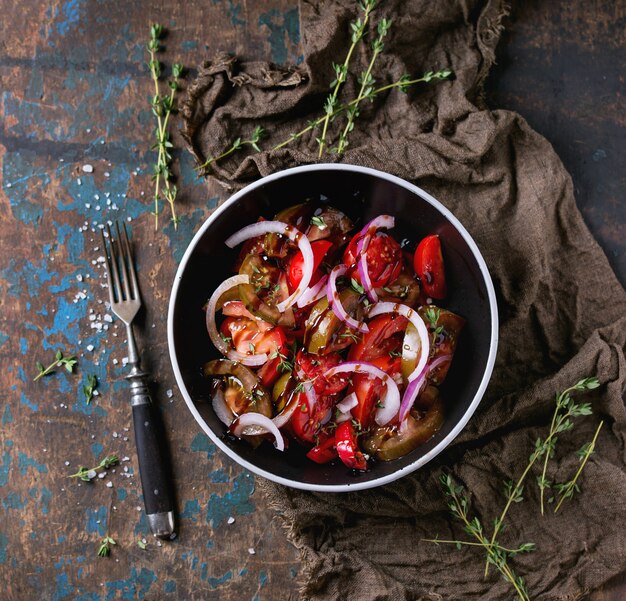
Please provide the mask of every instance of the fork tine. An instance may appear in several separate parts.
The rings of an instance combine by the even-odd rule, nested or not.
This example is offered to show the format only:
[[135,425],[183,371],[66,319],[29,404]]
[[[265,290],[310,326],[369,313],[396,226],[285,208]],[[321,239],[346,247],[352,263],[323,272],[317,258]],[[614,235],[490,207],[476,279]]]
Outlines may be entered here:
[[139,290],[135,264],[134,261],[134,257],[131,248],[129,238],[125,222],[122,225],[123,235],[123,242],[126,252],[128,258],[130,282],[132,286],[133,298],[138,299],[140,298],[140,294]]
[[113,277],[109,284],[114,286],[117,299],[116,303],[123,300],[121,283],[118,268],[118,260],[115,248],[115,242],[113,238],[111,230],[107,223],[107,229],[109,236],[111,260],[112,275]]
[[115,304],[114,285],[112,278],[112,273],[111,262],[109,256],[109,252],[108,247],[104,233],[103,228],[100,231],[101,234],[105,260],[107,277],[108,282],[109,296],[111,305]]
[[131,257],[128,257],[122,242],[121,231],[120,232],[119,222],[116,221],[115,225],[117,234],[116,243],[117,243],[120,255],[120,260],[123,283],[124,300],[131,300],[131,293],[128,275],[127,260],[131,262]]

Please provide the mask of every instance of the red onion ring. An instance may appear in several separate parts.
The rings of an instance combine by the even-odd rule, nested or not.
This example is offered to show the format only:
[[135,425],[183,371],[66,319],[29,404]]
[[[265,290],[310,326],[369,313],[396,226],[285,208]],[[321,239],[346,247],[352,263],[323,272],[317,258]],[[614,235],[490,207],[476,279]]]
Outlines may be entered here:
[[329,275],[326,287],[326,294],[333,313],[342,321],[346,323],[351,328],[363,333],[369,332],[369,327],[363,322],[359,322],[350,316],[343,307],[339,298],[336,285],[336,281],[338,277],[346,274],[347,270],[346,266],[341,264],[334,267]]
[[271,419],[257,412],[251,412],[240,415],[236,425],[232,432],[235,436],[240,437],[245,434],[244,430],[250,427],[256,427],[261,428],[265,432],[273,435],[275,439],[275,446],[280,452],[285,450],[284,439],[278,428]]
[[290,419],[294,412],[298,406],[298,403],[292,401],[288,406],[283,409],[283,411],[273,418],[272,417],[272,421],[277,428],[282,428]]
[[402,400],[399,413],[399,423],[403,423],[407,415],[413,406],[417,398],[425,385],[428,374],[445,362],[451,360],[451,355],[442,355],[424,367],[424,368],[418,377],[414,380],[410,382],[405,391]]
[[361,238],[358,241],[356,250],[358,258],[357,267],[361,283],[369,299],[373,302],[378,302],[378,296],[373,287],[369,275],[367,263],[367,250],[372,237],[377,229],[392,229],[395,225],[395,217],[388,215],[380,215],[366,224],[362,229],[360,233]]
[[400,405],[400,395],[398,387],[392,378],[382,370],[372,364],[365,362],[345,362],[330,369],[325,372],[324,377],[329,378],[338,373],[364,373],[377,378],[381,379],[386,389],[385,394],[381,401],[382,406],[377,409],[375,417],[375,421],[381,426],[389,423],[398,412]]
[[322,298],[326,293],[326,284],[329,276],[324,274],[316,284],[306,289],[296,303],[299,308],[302,308]]
[[294,227],[288,224],[278,221],[263,221],[246,226],[231,236],[225,241],[226,245],[232,248],[245,241],[265,234],[272,233],[281,234],[296,242],[303,256],[303,272],[302,279],[293,293],[286,299],[276,305],[277,309],[282,313],[288,308],[292,306],[302,295],[309,285],[313,274],[314,262],[314,258],[310,243],[308,239],[304,234]]
[[355,392],[353,392],[348,395],[340,402],[336,404],[336,408],[342,413],[350,413],[351,409],[358,405],[358,399]]
[[417,312],[417,311],[405,305],[391,302],[379,302],[371,307],[367,317],[371,317],[386,313],[394,313],[402,315],[408,319],[415,327],[419,335],[421,348],[418,362],[415,369],[407,378],[409,383],[415,380],[420,376],[426,365],[430,352],[430,342],[427,328],[423,320]]
[[249,366],[259,366],[265,363],[268,358],[267,354],[254,354],[246,355],[228,347],[219,334],[216,322],[216,307],[219,300],[224,292],[235,286],[249,283],[249,276],[245,274],[233,276],[224,281],[213,293],[207,305],[206,312],[206,324],[209,335],[215,347],[225,356],[234,361],[238,361],[243,364]]
[[235,417],[233,413],[226,403],[224,396],[224,393],[219,387],[213,391],[212,400],[212,406],[216,415],[226,426],[230,426]]
[[313,382],[311,381],[299,366],[295,373],[302,384],[303,390],[308,403],[309,408],[309,412],[312,412],[317,403],[317,394],[316,394]]

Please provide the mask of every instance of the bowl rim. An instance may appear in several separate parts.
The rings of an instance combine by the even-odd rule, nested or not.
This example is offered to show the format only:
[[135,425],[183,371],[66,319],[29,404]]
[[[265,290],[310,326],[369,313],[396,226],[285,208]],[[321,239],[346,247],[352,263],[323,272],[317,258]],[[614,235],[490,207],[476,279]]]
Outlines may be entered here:
[[[247,470],[276,483],[297,489],[318,492],[347,492],[375,488],[392,482],[415,471],[429,462],[440,453],[456,438],[466,425],[480,403],[492,374],[496,358],[499,336],[498,327],[499,323],[497,303],[493,283],[485,261],[477,245],[469,233],[457,218],[441,203],[421,188],[397,176],[371,168],[343,163],[319,163],[285,169],[263,177],[239,190],[218,207],[206,220],[190,242],[178,266],[171,291],[167,322],[168,348],[176,382],[190,411],[203,430],[217,447],[229,457]],[[486,366],[479,386],[467,410],[451,431],[432,449],[412,463],[385,476],[364,482],[356,480],[352,483],[323,485],[294,481],[277,475],[260,468],[242,458],[222,441],[208,425],[199,413],[185,385],[174,349],[174,309],[182,276],[189,259],[200,239],[218,216],[250,191],[279,179],[297,174],[321,170],[330,170],[360,173],[380,178],[400,186],[416,194],[432,205],[448,219],[461,235],[474,255],[484,280],[487,291],[491,313],[491,335],[489,353]]]

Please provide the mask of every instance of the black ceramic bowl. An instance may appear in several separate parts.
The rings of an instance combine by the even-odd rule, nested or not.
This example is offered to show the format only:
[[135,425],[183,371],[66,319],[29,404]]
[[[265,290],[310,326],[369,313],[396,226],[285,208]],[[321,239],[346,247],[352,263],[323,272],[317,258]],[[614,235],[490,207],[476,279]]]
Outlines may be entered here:
[[[321,164],[290,169],[265,177],[235,194],[207,219],[188,247],[177,272],[171,297],[168,319],[168,336],[171,359],[178,385],[193,416],[213,442],[232,459],[253,472],[281,484],[308,490],[337,492],[369,488],[388,483],[419,468],[441,452],[461,431],[479,404],[491,374],[497,349],[498,321],[494,290],[485,262],[470,235],[450,212],[426,192],[396,177],[371,169],[348,165],[327,165]],[[239,249],[230,250],[223,241],[243,226],[253,223],[261,216],[270,219],[280,210],[307,199],[322,200],[342,210],[359,226],[382,213],[396,216],[395,238],[417,241],[426,235],[436,233],[442,240],[449,294],[444,305],[467,320],[448,376],[441,390],[446,409],[445,424],[427,443],[402,458],[389,462],[373,463],[369,472],[355,475],[338,461],[325,465],[318,465],[306,459],[297,445],[282,453],[265,444],[255,450],[245,442],[224,436],[226,428],[213,412],[208,381],[201,376],[201,365],[219,356],[208,336],[202,307],[218,285],[232,274],[231,269]]]

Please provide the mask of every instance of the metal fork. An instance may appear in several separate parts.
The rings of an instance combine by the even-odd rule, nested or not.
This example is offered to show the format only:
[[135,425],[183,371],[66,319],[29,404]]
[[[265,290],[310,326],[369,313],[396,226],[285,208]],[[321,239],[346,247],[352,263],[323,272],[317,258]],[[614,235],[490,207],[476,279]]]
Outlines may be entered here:
[[116,238],[107,224],[108,242],[101,229],[102,240],[105,254],[111,311],[126,325],[129,373],[126,377],[130,384],[135,439],[146,513],[150,527],[154,535],[163,538],[175,538],[173,497],[172,490],[165,463],[165,450],[159,435],[160,431],[158,417],[153,405],[148,386],[148,374],[141,369],[139,354],[133,332],[132,323],[142,305],[136,270],[126,225],[115,222]]

